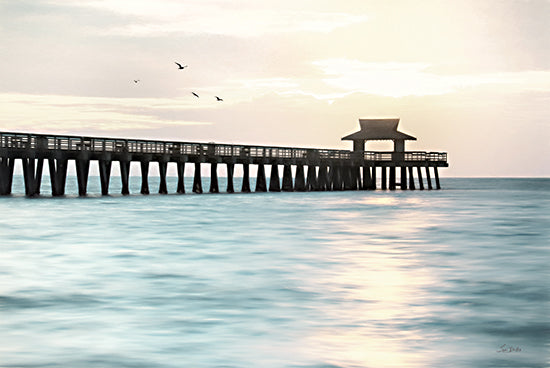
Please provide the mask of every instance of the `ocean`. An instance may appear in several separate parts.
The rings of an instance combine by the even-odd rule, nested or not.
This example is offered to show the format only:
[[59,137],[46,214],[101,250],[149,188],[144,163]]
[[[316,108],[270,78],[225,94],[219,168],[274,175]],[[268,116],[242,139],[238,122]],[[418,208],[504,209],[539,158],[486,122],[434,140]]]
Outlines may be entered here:
[[[306,193],[192,194],[187,178],[187,194],[120,196],[118,191],[119,178],[112,178],[112,196],[99,196],[99,178],[90,178],[89,197],[78,198],[75,177],[68,177],[67,198],[50,198],[47,179],[43,180],[42,198],[25,198],[22,179],[16,175],[13,196],[0,198],[0,367],[94,367],[171,368],[181,367],[272,368],[434,367],[550,367],[550,179],[441,178],[442,190],[312,192]],[[132,178],[131,193],[139,193],[140,178]],[[169,192],[175,192],[176,178],[169,178]],[[151,177],[151,193],[156,186]]]

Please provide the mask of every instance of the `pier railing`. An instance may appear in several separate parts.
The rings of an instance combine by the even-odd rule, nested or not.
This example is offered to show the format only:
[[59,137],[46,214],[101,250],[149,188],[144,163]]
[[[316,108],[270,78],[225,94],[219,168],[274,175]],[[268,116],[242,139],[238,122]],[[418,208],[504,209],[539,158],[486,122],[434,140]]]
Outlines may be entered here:
[[[87,151],[97,153],[107,153],[158,154],[205,156],[287,159],[349,160],[353,158],[358,158],[354,152],[346,150],[320,149],[288,147],[278,147],[208,143],[144,140],[71,136],[61,136],[21,133],[0,132],[0,148],[8,149],[35,150],[40,152],[55,151]],[[401,153],[401,160],[407,161],[447,162],[447,153],[433,152],[410,151]],[[395,152],[385,152],[365,151],[363,159],[369,161],[382,162],[395,160]]]

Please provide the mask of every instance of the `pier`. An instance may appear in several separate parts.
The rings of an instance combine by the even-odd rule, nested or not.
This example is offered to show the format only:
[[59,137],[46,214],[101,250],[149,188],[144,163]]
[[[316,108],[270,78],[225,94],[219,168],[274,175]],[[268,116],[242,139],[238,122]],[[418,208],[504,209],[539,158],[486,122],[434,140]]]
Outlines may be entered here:
[[[149,194],[149,168],[151,163],[157,163],[160,177],[158,193],[168,194],[166,176],[168,164],[176,165],[178,178],[176,193],[184,194],[185,168],[187,164],[194,166],[192,192],[203,193],[201,164],[210,164],[210,193],[219,193],[217,165],[226,165],[227,185],[225,192],[251,192],[250,165],[256,165],[255,192],[366,190],[385,189],[394,190],[441,189],[438,168],[448,166],[446,152],[405,151],[405,141],[417,139],[397,130],[399,119],[360,119],[360,130],[341,139],[353,141],[353,150],[344,150],[223,144],[73,136],[24,133],[0,132],[0,195],[11,195],[15,160],[21,160],[26,196],[39,196],[44,165],[48,165],[52,196],[64,196],[69,162],[74,160],[79,196],[86,196],[91,161],[98,161],[101,195],[108,195],[112,164],[116,162],[120,167],[121,194],[129,195],[130,162],[139,162],[141,170],[141,194]],[[367,141],[389,140],[394,142],[394,151],[369,151],[365,149]],[[242,188],[234,188],[234,175],[235,165],[242,165]],[[266,166],[270,167],[270,175],[266,177]],[[283,174],[281,179],[278,171],[281,166]]]

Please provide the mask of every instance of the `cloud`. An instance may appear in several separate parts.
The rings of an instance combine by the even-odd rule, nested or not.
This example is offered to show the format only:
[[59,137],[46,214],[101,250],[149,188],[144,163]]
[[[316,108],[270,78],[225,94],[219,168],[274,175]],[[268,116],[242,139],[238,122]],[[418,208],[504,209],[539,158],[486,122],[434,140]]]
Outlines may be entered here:
[[100,34],[143,37],[162,36],[173,34],[185,34],[189,35],[205,33],[239,37],[256,37],[268,34],[303,32],[330,32],[335,29],[367,21],[366,15],[339,12],[290,9],[280,5],[276,7],[264,8],[253,2],[241,2],[236,6],[228,6],[226,2],[214,1],[210,0],[178,2],[164,0],[160,1],[132,1],[130,6],[126,0],[111,0],[109,1],[87,1],[79,2],[79,6],[93,8],[127,16],[127,24],[98,29]]
[[153,130],[173,126],[198,125],[208,125],[213,123],[207,121],[193,120],[186,119],[185,111],[198,108],[185,99],[116,98],[65,96],[57,95],[12,94],[6,93],[0,95],[0,109],[3,113],[0,119],[1,130],[72,132],[85,130],[102,131],[111,131],[136,129],[143,130]]
[[326,99],[334,99],[339,95],[343,96],[358,92],[393,97],[437,95],[452,93],[462,89],[489,86],[497,86],[499,91],[519,92],[531,90],[550,91],[550,70],[542,71],[529,71],[490,73],[444,75],[435,73],[430,71],[431,64],[425,63],[397,63],[393,62],[381,63],[371,63],[345,59],[326,59],[313,62],[326,76],[322,79],[331,92],[320,93],[320,91],[300,92],[311,95],[316,95]]

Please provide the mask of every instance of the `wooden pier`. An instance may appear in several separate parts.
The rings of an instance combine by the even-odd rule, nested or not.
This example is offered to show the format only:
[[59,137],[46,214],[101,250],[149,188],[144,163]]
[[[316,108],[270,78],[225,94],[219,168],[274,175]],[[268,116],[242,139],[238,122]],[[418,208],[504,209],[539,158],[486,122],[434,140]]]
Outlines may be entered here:
[[[51,196],[64,196],[68,165],[71,159],[75,162],[79,196],[86,196],[91,161],[96,160],[99,165],[99,173],[102,195],[108,195],[112,163],[118,162],[123,195],[130,195],[129,186],[130,162],[139,162],[141,170],[141,194],[149,194],[149,167],[152,162],[158,164],[160,179],[158,194],[168,194],[166,176],[168,163],[177,165],[178,182],[176,192],[185,193],[184,180],[185,164],[194,165],[192,192],[203,193],[201,166],[204,162],[210,164],[210,193],[220,193],[217,170],[218,165],[226,165],[227,177],[226,193],[235,193],[233,176],[235,165],[242,165],[243,174],[241,192],[251,192],[250,177],[250,165],[257,165],[254,192],[369,190],[377,189],[378,180],[380,189],[426,189],[441,188],[439,178],[438,167],[448,167],[446,153],[434,152],[404,151],[404,140],[416,139],[397,131],[398,119],[360,119],[361,131],[343,138],[355,142],[353,151],[339,150],[200,143],[54,135],[0,132],[0,195],[11,195],[15,160],[21,160],[26,195],[31,197],[40,195],[43,167],[46,162],[50,172]],[[396,143],[394,151],[365,151],[365,143],[369,140],[392,140]],[[269,183],[266,176],[266,165],[270,166]],[[283,166],[282,181],[279,175],[279,166]],[[396,177],[396,172],[400,172],[400,181]],[[435,180],[433,184],[431,172]]]

